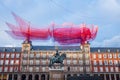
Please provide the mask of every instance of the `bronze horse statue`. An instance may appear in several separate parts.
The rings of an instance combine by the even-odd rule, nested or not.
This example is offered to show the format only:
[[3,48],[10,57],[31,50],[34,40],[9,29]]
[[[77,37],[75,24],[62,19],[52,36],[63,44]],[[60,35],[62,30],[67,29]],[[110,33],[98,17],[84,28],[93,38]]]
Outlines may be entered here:
[[59,50],[57,50],[55,55],[50,58],[50,60],[49,67],[53,66],[54,63],[60,63],[62,68],[63,64],[64,66],[63,61],[66,57],[66,54],[64,53],[60,55],[58,51]]

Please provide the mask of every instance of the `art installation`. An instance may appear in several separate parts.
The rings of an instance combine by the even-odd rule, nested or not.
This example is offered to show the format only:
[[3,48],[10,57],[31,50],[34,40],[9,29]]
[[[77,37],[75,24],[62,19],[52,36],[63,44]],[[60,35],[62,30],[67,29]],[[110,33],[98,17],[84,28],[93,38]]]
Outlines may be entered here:
[[67,23],[60,25],[58,25],[54,23],[48,26],[46,27],[48,28],[39,27],[41,28],[36,28],[33,26],[28,22],[24,20],[20,17],[13,13],[11,14],[13,15],[15,19],[18,24],[19,25],[14,25],[10,23],[6,22],[6,23],[11,30],[12,31],[5,31],[8,33],[13,37],[17,39],[21,39],[34,40],[47,40],[51,38],[55,41],[59,43],[60,44],[64,45],[65,43],[65,45],[68,44],[74,44],[78,43],[83,44],[86,42],[84,41],[89,41],[93,40],[96,36],[98,29],[98,27],[93,25],[85,25],[87,24],[76,25],[71,23]]

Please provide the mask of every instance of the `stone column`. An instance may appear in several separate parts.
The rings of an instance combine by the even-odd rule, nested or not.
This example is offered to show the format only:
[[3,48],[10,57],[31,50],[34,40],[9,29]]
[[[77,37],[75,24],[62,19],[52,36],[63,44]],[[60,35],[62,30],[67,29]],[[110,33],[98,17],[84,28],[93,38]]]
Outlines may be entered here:
[[29,77],[27,73],[26,75],[26,80],[28,80],[28,76]]
[[109,80],[111,80],[111,74],[109,74]]
[[41,75],[39,73],[39,80],[41,80]]
[[65,75],[65,80],[67,80],[67,75]]
[[116,75],[115,73],[114,76],[114,80],[117,80]]
[[45,80],[47,80],[47,74],[45,74]]
[[32,80],[34,80],[34,76],[36,75],[32,74]]
[[106,74],[104,74],[104,80],[106,80]]
[[21,76],[19,72],[17,75],[18,75],[18,80],[21,80]]
[[14,74],[12,74],[12,80],[14,80]]

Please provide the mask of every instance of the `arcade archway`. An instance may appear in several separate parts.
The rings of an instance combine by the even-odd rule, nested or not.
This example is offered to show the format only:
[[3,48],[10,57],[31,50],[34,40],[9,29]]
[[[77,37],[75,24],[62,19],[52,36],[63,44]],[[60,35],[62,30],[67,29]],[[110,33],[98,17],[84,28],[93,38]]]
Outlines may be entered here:
[[39,80],[39,75],[37,73],[34,78],[34,80]]
[[28,80],[32,80],[32,75],[31,73],[28,77]]
[[41,80],[45,80],[45,74],[42,74],[41,76]]
[[27,75],[23,74],[22,73],[21,80],[26,80],[26,76]]

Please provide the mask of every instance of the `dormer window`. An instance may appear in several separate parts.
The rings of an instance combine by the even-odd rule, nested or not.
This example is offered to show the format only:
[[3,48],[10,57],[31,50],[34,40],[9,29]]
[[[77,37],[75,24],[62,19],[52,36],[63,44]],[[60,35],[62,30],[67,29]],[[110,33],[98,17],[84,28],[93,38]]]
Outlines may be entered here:
[[110,49],[108,49],[108,52],[110,52]]
[[16,50],[15,48],[12,49],[14,53]]
[[98,53],[100,53],[100,49],[98,49]]
[[6,48],[4,48],[3,50],[5,53],[6,49]]

